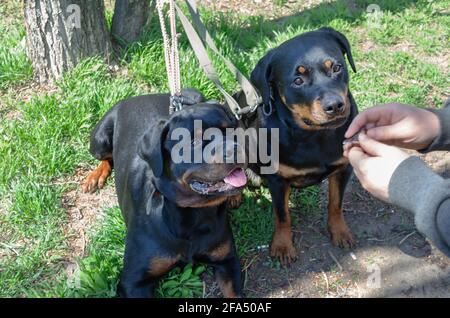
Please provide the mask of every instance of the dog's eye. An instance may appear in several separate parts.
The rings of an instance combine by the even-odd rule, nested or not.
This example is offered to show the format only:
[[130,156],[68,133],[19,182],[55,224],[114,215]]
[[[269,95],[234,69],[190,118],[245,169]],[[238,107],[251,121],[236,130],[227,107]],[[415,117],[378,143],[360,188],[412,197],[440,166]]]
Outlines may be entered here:
[[333,73],[337,73],[341,71],[342,66],[339,64],[335,64],[332,69],[333,71]]
[[301,77],[297,77],[294,81],[295,85],[298,85],[299,86],[303,84],[304,82],[304,81]]

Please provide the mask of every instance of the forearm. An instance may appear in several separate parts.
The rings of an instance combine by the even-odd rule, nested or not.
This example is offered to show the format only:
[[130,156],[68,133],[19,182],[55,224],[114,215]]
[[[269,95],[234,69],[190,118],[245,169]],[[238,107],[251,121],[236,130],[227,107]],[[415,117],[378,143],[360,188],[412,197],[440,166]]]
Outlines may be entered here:
[[420,232],[430,239],[443,253],[450,257],[450,218],[450,180],[445,180],[435,173],[421,160],[417,157],[410,157],[401,163],[392,176],[389,186],[389,199],[393,204],[410,211],[414,213],[416,226]]
[[440,125],[440,133],[427,148],[420,150],[420,152],[424,153],[437,150],[450,150],[450,107],[446,107],[442,109],[428,109],[432,112],[438,117]]

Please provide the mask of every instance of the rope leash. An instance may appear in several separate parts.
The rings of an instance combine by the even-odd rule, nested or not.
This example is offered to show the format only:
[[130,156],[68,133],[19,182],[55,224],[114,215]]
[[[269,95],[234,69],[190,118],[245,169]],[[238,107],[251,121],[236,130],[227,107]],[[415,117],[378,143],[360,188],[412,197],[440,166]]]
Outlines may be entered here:
[[[181,93],[181,86],[179,60],[178,45],[178,39],[176,31],[176,15],[177,13],[193,50],[198,60],[200,65],[209,79],[214,83],[216,87],[222,94],[237,119],[241,119],[242,115],[254,112],[258,106],[262,104],[262,98],[251,83],[235,66],[230,60],[226,58],[220,53],[200,17],[195,0],[185,0],[195,27],[192,25],[174,0],[156,0],[156,6],[158,13],[164,45],[165,60],[170,92],[170,99],[169,114],[182,108],[183,104],[190,104],[189,99],[184,99]],[[205,44],[217,55],[221,58],[230,71],[234,74],[235,78],[243,90],[246,100],[247,106],[241,108],[237,102],[231,95],[227,93],[221,82],[217,73],[208,55]],[[169,17],[170,37],[168,33],[164,17],[164,6],[167,2],[169,5],[168,13]]]
[[[197,29],[191,24],[178,5],[175,4],[175,8],[193,50],[200,64],[208,78],[214,83],[216,87],[222,94],[237,119],[241,119],[242,115],[255,111],[258,106],[262,104],[262,98],[247,78],[235,67],[233,63],[221,54],[215,45],[210,35],[202,21],[198,12],[195,0],[185,0],[193,21]],[[234,75],[237,81],[243,90],[246,100],[247,107],[241,108],[234,98],[226,92],[215,70],[211,60],[208,55],[205,45],[205,42],[211,50],[222,59],[227,67]]]
[[[170,93],[170,101],[169,112],[170,114],[181,109],[182,105],[181,100],[181,85],[178,48],[178,38],[176,30],[176,26],[175,5],[174,0],[156,0],[156,6],[158,13],[164,46],[164,52],[166,68]],[[167,31],[164,15],[164,7],[167,2],[169,5],[168,13],[169,19],[170,37]]]
[[258,106],[262,103],[262,99],[259,94],[255,88],[248,79],[248,78],[243,75],[231,61],[222,55],[216,46],[212,38],[201,19],[197,7],[196,0],[184,0],[187,6],[191,16],[194,25],[204,45],[206,43],[213,52],[221,58],[230,71],[234,74],[235,78],[241,87],[243,91],[246,98],[247,107],[237,110],[238,114],[244,114],[255,111]]

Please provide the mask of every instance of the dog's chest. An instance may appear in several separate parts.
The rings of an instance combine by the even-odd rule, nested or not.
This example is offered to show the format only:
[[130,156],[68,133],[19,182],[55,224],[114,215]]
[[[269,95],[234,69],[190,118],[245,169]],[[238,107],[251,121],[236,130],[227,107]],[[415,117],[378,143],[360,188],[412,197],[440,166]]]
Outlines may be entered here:
[[316,165],[295,166],[284,163],[279,163],[278,175],[279,175],[290,182],[292,186],[299,187],[306,187],[315,184],[319,183],[328,177],[335,172],[342,169],[348,165],[348,160],[343,157],[332,161],[326,162],[322,162]]
[[178,245],[178,252],[186,259],[191,259],[196,255],[210,249],[211,245],[213,245],[222,238],[224,231],[228,228],[227,223],[226,212],[224,209],[212,207],[200,209],[192,209],[192,213],[187,212],[180,224],[177,236],[185,243]]
[[342,146],[343,132],[337,130],[332,133],[323,133],[295,138],[287,138],[280,141],[279,158],[279,168],[277,174],[283,178],[288,180],[293,186],[303,187],[319,183],[333,173],[347,166],[349,161],[342,155]]

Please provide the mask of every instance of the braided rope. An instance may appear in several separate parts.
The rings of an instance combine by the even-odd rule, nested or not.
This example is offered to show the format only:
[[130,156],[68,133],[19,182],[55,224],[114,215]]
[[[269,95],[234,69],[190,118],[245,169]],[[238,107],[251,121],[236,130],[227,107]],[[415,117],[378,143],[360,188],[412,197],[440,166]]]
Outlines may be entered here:
[[[156,4],[164,45],[164,54],[170,93],[172,97],[181,95],[181,84],[179,63],[178,40],[176,29],[175,11],[174,0],[157,0]],[[170,38],[167,30],[164,15],[164,6],[167,2],[169,5],[168,16],[169,16]],[[171,113],[175,111],[175,107],[171,103],[169,111]]]

